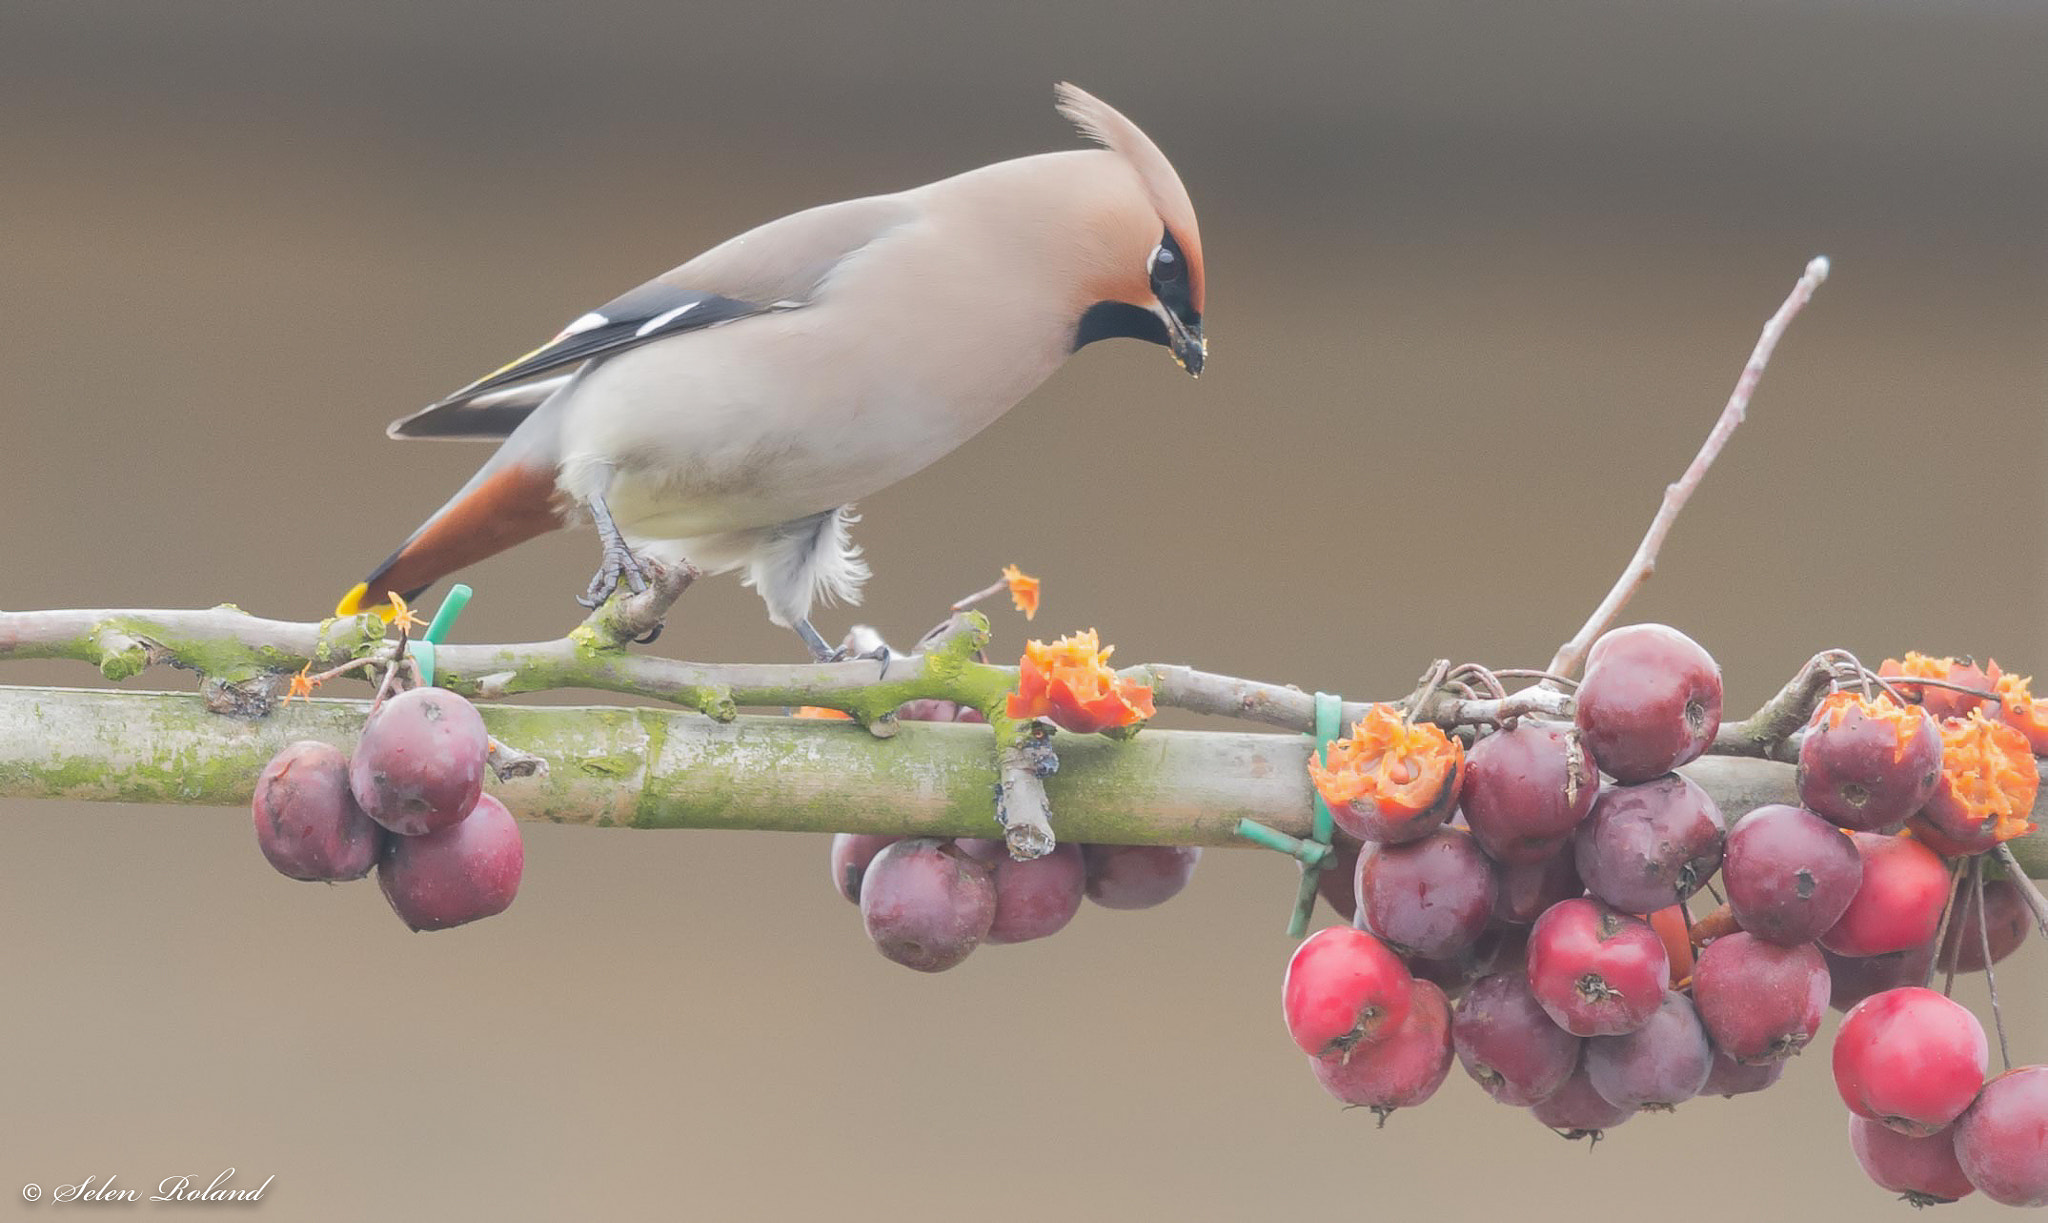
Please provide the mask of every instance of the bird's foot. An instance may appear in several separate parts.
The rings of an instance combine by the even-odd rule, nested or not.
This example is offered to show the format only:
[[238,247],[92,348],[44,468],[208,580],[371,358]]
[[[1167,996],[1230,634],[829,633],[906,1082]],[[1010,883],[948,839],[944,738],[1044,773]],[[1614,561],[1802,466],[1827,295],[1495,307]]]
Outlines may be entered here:
[[894,656],[893,651],[884,643],[868,650],[856,653],[851,645],[843,645],[821,661],[832,662],[840,662],[862,660],[878,661],[880,665],[876,683],[885,679]]
[[605,541],[602,565],[592,579],[584,595],[578,598],[578,603],[587,608],[595,608],[601,605],[616,592],[622,579],[634,595],[647,590],[646,576],[638,560],[621,539],[613,538]]

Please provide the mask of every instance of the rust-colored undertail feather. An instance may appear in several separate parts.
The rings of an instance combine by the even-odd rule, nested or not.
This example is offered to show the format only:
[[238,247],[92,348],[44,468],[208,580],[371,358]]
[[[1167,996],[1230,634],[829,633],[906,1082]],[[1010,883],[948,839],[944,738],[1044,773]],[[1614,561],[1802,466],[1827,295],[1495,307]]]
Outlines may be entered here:
[[343,598],[335,614],[351,615],[366,611],[383,611],[382,596],[393,591],[410,600],[444,576],[564,525],[553,470],[512,463],[484,475],[428,520],[411,538]]

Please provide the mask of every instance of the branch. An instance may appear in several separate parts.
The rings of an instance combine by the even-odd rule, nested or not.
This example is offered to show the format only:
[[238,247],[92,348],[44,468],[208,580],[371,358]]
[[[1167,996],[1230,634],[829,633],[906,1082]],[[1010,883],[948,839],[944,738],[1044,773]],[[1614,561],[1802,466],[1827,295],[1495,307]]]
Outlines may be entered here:
[[1766,324],[1718,420],[1680,480],[1666,488],[1664,499],[1648,530],[1621,576],[1579,631],[1559,649],[1546,670],[1568,677],[1580,666],[1595,639],[1612,623],[1627,603],[1654,571],[1659,551],[1677,516],[1744,418],[1753,392],[1785,329],[1828,275],[1829,263],[1824,256],[1811,260],[1787,298]]

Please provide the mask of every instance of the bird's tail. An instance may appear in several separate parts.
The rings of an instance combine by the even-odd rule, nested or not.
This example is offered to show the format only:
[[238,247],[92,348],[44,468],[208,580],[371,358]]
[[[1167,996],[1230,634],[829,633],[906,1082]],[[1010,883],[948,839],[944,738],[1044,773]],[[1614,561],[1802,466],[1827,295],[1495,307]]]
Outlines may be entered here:
[[334,612],[338,617],[374,612],[390,619],[394,611],[386,596],[393,592],[410,601],[444,576],[566,524],[553,467],[493,459],[446,504],[417,529],[409,539],[342,597]]

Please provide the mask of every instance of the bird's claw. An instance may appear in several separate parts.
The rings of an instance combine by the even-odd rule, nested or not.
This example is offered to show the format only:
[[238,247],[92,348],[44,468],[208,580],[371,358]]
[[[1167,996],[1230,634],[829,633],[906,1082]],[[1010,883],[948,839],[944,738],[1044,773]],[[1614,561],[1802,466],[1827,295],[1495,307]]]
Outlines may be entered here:
[[822,661],[831,662],[841,662],[863,660],[879,661],[880,665],[877,681],[885,679],[894,656],[890,648],[885,644],[880,644],[866,651],[855,653],[850,646],[842,645]]
[[601,567],[591,581],[584,595],[577,600],[582,606],[593,609],[600,606],[615,593],[622,579],[633,594],[643,593],[648,587],[647,580],[637,559],[623,543],[615,544],[608,543],[605,548]]

